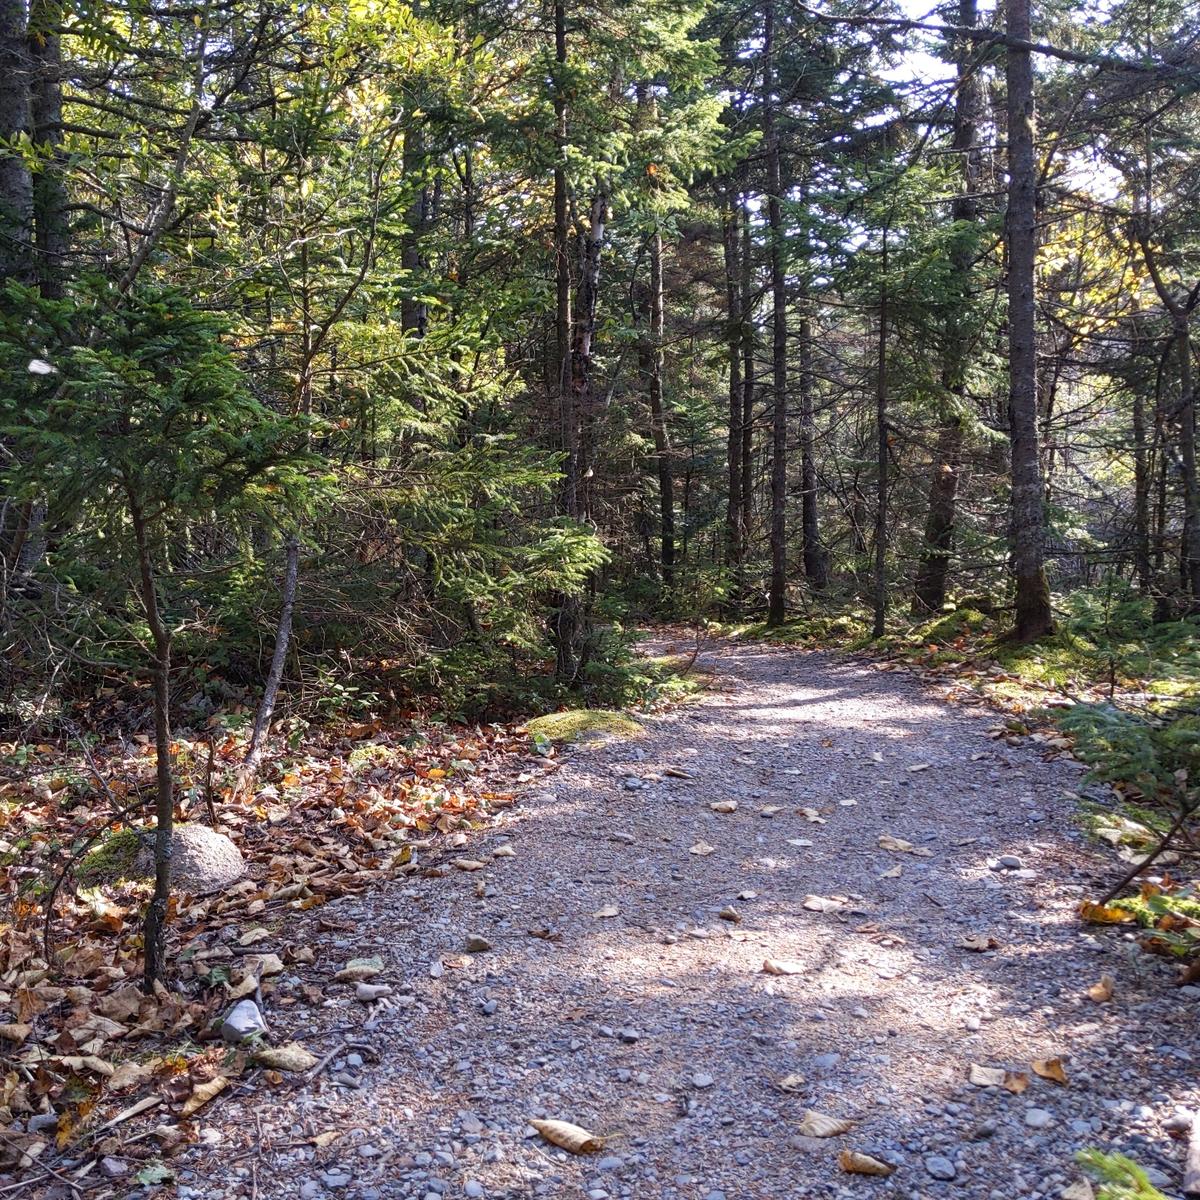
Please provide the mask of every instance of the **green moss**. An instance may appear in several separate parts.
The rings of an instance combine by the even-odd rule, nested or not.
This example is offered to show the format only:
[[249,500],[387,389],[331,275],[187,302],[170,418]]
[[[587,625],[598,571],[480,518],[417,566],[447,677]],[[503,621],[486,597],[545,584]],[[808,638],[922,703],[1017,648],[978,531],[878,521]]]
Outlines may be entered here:
[[526,722],[526,729],[533,738],[543,737],[552,742],[572,741],[588,735],[607,735],[621,737],[635,737],[641,733],[643,727],[630,716],[613,710],[595,709],[577,709],[543,715]]
[[140,840],[136,831],[127,829],[108,836],[94,849],[84,857],[77,872],[79,882],[86,884],[118,881],[135,877],[134,865],[140,846]]

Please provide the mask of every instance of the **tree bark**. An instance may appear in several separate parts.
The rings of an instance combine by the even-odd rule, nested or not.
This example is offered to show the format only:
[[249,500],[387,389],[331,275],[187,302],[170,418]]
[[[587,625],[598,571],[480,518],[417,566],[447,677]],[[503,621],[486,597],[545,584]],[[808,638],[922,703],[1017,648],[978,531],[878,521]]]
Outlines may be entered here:
[[[31,136],[30,82],[31,74],[24,0],[0,0],[0,145],[18,143]],[[27,162],[22,154],[0,148],[0,281],[30,282],[33,274],[32,242],[33,186]]]
[[32,71],[30,88],[32,135],[41,156],[41,165],[33,177],[33,215],[36,255],[36,274],[41,294],[50,299],[60,299],[65,294],[63,275],[68,248],[67,197],[63,177],[62,133],[61,46],[57,29],[62,19],[61,5],[54,0],[31,0],[29,23],[29,42]]
[[881,638],[885,631],[888,602],[886,567],[888,504],[889,497],[888,462],[889,449],[888,424],[887,336],[889,316],[887,282],[889,229],[885,226],[883,230],[880,262],[882,282],[879,305],[875,400],[876,404],[876,432],[877,450],[876,507],[874,539],[873,600],[873,638]]
[[266,738],[269,731],[289,649],[295,601],[298,587],[298,574],[300,543],[298,536],[292,534],[286,544],[286,564],[281,606],[272,658],[245,759],[238,773],[233,792],[233,799],[237,800],[247,789],[252,788],[260,763]]
[[153,647],[152,672],[156,761],[156,829],[154,853],[155,874],[153,891],[144,919],[144,965],[143,988],[149,995],[164,973],[164,944],[170,892],[171,845],[174,815],[173,781],[170,748],[170,701],[171,635],[161,613],[153,552],[148,525],[135,482],[126,478],[126,492],[135,539],[139,572],[139,588]]
[[675,506],[670,437],[664,404],[663,385],[663,355],[664,309],[662,243],[661,233],[656,227],[650,239],[650,276],[647,319],[648,334],[644,348],[647,391],[655,450],[655,463],[659,486],[660,518],[661,576],[665,601],[670,606],[675,586]]
[[742,434],[742,367],[743,317],[739,258],[740,244],[740,199],[731,183],[723,226],[728,354],[727,504],[726,511],[725,561],[730,577],[726,611],[735,612],[740,604],[744,588],[744,564],[746,537],[743,514],[741,454]]
[[785,249],[781,204],[782,189],[780,151],[776,122],[774,88],[774,51],[776,6],[774,0],[768,0],[764,11],[762,105],[762,129],[767,172],[768,216],[772,302],[772,358],[773,380],[770,545],[770,571],[768,593],[768,627],[780,626],[786,618],[786,597],[787,575],[786,546],[787,421],[787,357]]
[[[815,590],[823,590],[828,584],[828,559],[820,538],[820,532],[815,451],[813,348],[811,320],[806,311],[799,322],[798,335],[800,348],[799,397],[799,435],[801,459],[802,549],[805,577]],[[801,303],[807,304],[807,297]]]
[[[939,424],[921,559],[914,587],[913,617],[939,612],[945,604],[949,571],[953,553],[964,432],[962,412],[952,412]],[[978,131],[982,101],[982,90],[968,41],[962,40],[957,50],[958,71],[952,144],[961,176],[961,190],[951,204],[951,220],[957,223],[977,220],[981,159]],[[972,245],[960,234],[952,240],[950,258],[953,274],[950,311],[947,315],[946,346],[941,375],[943,385],[961,411],[967,402],[965,376],[970,341],[963,324],[971,287]],[[959,0],[959,26],[973,28],[977,25],[977,0]]]
[[[1044,564],[1045,538],[1044,489],[1040,458],[1037,384],[1035,271],[1037,236],[1036,210],[1037,168],[1035,153],[1035,110],[1031,53],[1010,40],[1006,53],[1008,128],[1008,209],[1006,227],[1008,257],[1009,399],[1012,458],[1012,488],[1011,511],[1012,566],[1016,587],[1015,636],[1021,640],[1034,640],[1053,632],[1054,625]],[[1030,41],[1030,0],[1006,0],[1007,35],[1018,42]]]

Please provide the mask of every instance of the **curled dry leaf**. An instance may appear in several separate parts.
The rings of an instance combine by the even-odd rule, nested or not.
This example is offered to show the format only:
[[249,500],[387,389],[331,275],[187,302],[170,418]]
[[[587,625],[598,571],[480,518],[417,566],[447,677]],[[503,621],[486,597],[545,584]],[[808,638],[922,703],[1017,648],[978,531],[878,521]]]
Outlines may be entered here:
[[1032,1061],[1032,1070],[1040,1077],[1067,1087],[1069,1082],[1060,1056],[1046,1059]]
[[801,1091],[806,1082],[805,1077],[799,1073],[789,1073],[777,1081],[776,1085],[780,1091],[787,1093],[793,1093]]
[[837,912],[843,907],[843,903],[836,899],[810,894],[804,897],[802,904],[804,909],[817,912]]
[[608,905],[594,912],[592,917],[599,919],[613,918],[619,915],[619,907],[616,905]]
[[279,1047],[262,1047],[253,1054],[254,1062],[277,1071],[298,1072],[309,1070],[317,1064],[318,1058],[299,1042],[292,1042]]
[[884,1177],[889,1176],[895,1171],[895,1167],[871,1156],[852,1150],[842,1150],[838,1157],[838,1162],[843,1171],[850,1173]]
[[603,1146],[603,1140],[582,1127],[569,1122],[558,1120],[531,1120],[530,1125],[546,1140],[574,1154],[588,1154],[598,1152]]
[[516,856],[515,850],[509,843],[505,843],[493,848],[492,855],[493,858],[512,858]]
[[882,879],[890,879],[901,878],[903,871],[902,865],[898,863],[895,866],[884,872],[878,877]]
[[1022,1072],[1014,1072],[999,1068],[985,1067],[974,1063],[970,1065],[969,1079],[972,1084],[983,1087],[1002,1087],[1014,1094],[1022,1094],[1028,1086],[1029,1076]]
[[985,934],[970,934],[961,938],[957,944],[958,948],[970,951],[981,952],[997,949],[1000,944],[995,938]]
[[1088,998],[1097,1003],[1105,1003],[1112,999],[1114,992],[1114,981],[1112,976],[1104,974],[1099,981],[1086,990]]
[[826,1138],[839,1136],[849,1131],[854,1126],[855,1122],[851,1120],[837,1118],[812,1110],[806,1110],[799,1125],[799,1133],[804,1136],[819,1138]]
[[221,1075],[217,1075],[213,1079],[196,1085],[191,1095],[185,1102],[180,1111],[181,1116],[186,1117],[191,1115],[207,1104],[224,1090],[229,1084],[229,1079]]
[[894,852],[911,854],[920,857],[933,857],[932,852],[926,848],[916,846],[912,843],[904,839],[898,838],[888,833],[879,834],[878,844],[880,848]]
[[805,817],[809,823],[824,824],[825,820],[820,814],[817,809],[810,807],[803,807],[798,810],[799,814]]
[[485,869],[486,864],[482,861],[466,858],[459,858],[452,860],[452,865],[462,871],[472,872]]
[[694,855],[701,856],[706,856],[711,854],[715,851],[714,847],[703,841],[700,841],[689,848],[689,852]]
[[763,972],[772,975],[782,976],[787,975],[798,975],[804,973],[805,969],[803,964],[793,961],[773,959],[764,960],[762,968]]
[[735,812],[739,806],[737,800],[720,800],[722,801],[711,802],[709,806],[712,811],[719,813],[727,814]]
[[0,1039],[19,1044],[29,1037],[32,1032],[32,1025],[25,1023],[9,1023],[0,1025]]

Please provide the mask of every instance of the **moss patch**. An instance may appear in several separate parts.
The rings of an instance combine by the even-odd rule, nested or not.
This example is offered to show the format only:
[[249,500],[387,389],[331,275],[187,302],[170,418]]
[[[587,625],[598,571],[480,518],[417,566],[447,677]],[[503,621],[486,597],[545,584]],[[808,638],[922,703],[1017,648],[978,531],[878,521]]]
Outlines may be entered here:
[[643,731],[640,723],[623,713],[611,710],[597,709],[578,709],[546,714],[526,722],[526,729],[533,738],[542,737],[554,742],[572,741],[588,735],[607,735],[619,737],[635,737]]
[[89,884],[116,882],[137,877],[134,868],[141,841],[136,831],[127,829],[110,835],[84,857],[77,872],[80,883]]

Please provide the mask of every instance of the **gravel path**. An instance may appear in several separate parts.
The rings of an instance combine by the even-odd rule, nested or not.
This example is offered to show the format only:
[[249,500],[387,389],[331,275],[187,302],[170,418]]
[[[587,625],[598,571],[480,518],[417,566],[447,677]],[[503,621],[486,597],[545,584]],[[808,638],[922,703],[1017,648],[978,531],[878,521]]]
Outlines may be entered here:
[[[1170,1136],[1179,1110],[1199,1103],[1194,1077],[1196,997],[1170,988],[1168,970],[1118,933],[1086,934],[1073,909],[1115,870],[1072,833],[1079,766],[989,738],[990,711],[950,706],[907,677],[813,653],[728,644],[701,660],[723,683],[700,702],[649,720],[643,738],[577,748],[508,815],[461,852],[483,860],[505,840],[514,850],[479,872],[413,879],[320,910],[345,928],[324,933],[317,965],[328,977],[351,956],[380,953],[396,997],[368,1008],[332,984],[324,1008],[267,1006],[278,1036],[299,1036],[321,1051],[352,1039],[312,1086],[225,1101],[201,1128],[201,1143],[177,1159],[181,1196],[282,1198],[631,1197],[637,1200],[755,1200],[834,1197],[1056,1197],[1081,1176],[1071,1157],[1085,1145],[1124,1149],[1177,1188],[1184,1147]],[[1024,1094],[967,1083],[970,1063],[1029,1072],[1031,1060],[1063,1057],[1069,1087],[1033,1076]],[[572,1158],[533,1135],[528,1118],[566,1118],[607,1137],[601,1154]],[[850,1134],[821,1141],[798,1133],[806,1108],[857,1122]],[[836,1159],[848,1147],[897,1166],[888,1179],[844,1174]],[[1114,1000],[1099,1005],[1085,993],[1105,973],[1115,978]],[[968,937],[994,938],[998,948],[981,953],[959,947]],[[880,848],[883,833],[910,843],[917,853]],[[493,948],[464,956],[472,934]],[[800,973],[766,974],[768,958]],[[321,1148],[312,1135],[339,1133]]]

